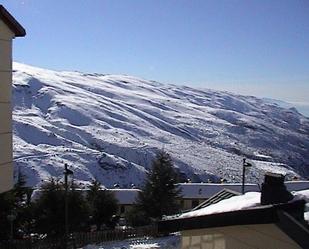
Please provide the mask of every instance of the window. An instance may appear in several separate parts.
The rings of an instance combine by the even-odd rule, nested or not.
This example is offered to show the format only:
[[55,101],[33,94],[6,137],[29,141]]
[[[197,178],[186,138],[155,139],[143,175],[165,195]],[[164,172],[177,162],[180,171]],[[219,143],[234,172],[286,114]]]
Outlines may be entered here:
[[199,205],[199,200],[192,200],[192,208],[197,207],[195,206]]

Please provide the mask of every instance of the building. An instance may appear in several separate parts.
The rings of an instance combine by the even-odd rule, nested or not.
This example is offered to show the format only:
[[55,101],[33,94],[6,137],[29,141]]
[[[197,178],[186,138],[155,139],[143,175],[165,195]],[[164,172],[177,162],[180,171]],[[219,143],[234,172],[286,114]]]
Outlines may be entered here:
[[255,192],[250,192],[243,195],[238,195],[209,206],[183,214],[177,217],[171,217],[158,223],[158,229],[160,233],[166,234],[172,232],[181,231],[181,249],[233,249],[238,248],[245,249],[258,248],[262,249],[267,248],[294,249],[309,248],[309,227],[308,222],[304,218],[305,213],[307,217],[308,212],[305,208],[305,203],[309,201],[309,190],[300,191],[298,195],[293,196],[286,188],[283,182],[284,178],[279,176],[267,175],[262,186],[261,193]]
[[286,180],[285,185],[288,191],[298,191],[302,190],[309,189],[309,181],[297,180],[295,181],[287,181]]
[[136,202],[138,195],[139,191],[140,192],[142,191],[138,189],[119,189],[115,188],[117,189],[109,189],[110,192],[113,193],[118,202],[118,206],[119,206],[117,215],[124,217],[127,212],[131,210],[134,206]]
[[232,198],[230,197],[241,195],[241,193],[227,189],[223,189],[200,204],[192,209],[192,210],[196,210],[207,207],[208,206],[212,205],[226,199]]
[[0,193],[11,189],[13,185],[13,165],[12,142],[12,122],[11,99],[12,73],[12,40],[16,37],[23,37],[26,33],[24,29],[4,7],[0,4],[0,121],[1,119],[0,126]]
[[[176,185],[181,189],[181,198],[179,201],[181,205],[181,210],[184,211],[190,210],[200,205],[204,202],[224,189],[236,192],[241,194],[242,184],[240,183],[180,183]],[[309,181],[286,181],[284,184],[289,191],[297,191],[307,189],[309,189]],[[255,184],[245,183],[245,192],[260,192],[260,184]]]
[[164,232],[181,231],[182,241],[182,249],[232,249],[239,248],[246,249],[257,248],[261,249],[268,248],[292,249],[309,248],[309,230],[292,215],[299,214],[303,207],[303,202],[297,201],[298,202],[277,206],[273,205],[253,208],[246,210],[239,210],[208,215],[196,217],[190,217],[179,219],[169,220],[163,221],[159,227],[159,231]]
[[[183,211],[191,210],[202,203],[207,200],[214,195],[225,189],[237,192],[241,192],[242,183],[180,183],[176,185],[181,189],[181,196],[180,203],[182,212]],[[245,192],[257,191],[258,193],[260,190],[259,184],[245,184]]]

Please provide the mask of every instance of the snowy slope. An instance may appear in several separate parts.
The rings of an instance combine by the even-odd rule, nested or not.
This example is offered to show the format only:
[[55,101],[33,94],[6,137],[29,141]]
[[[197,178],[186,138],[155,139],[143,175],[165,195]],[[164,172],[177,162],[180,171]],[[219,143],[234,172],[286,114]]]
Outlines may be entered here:
[[61,176],[64,163],[68,163],[73,170],[75,179],[86,182],[95,177],[108,187],[117,182],[124,187],[141,184],[152,159],[158,149],[163,148],[171,154],[177,167],[184,177],[188,177],[195,181],[206,181],[210,178],[215,179],[224,178],[230,181],[239,181],[241,176],[241,165],[243,157],[251,158],[256,165],[248,171],[248,179],[253,182],[259,181],[264,172],[270,169],[292,175],[309,176],[309,119],[301,115],[294,109],[285,109],[252,96],[243,96],[219,91],[195,89],[183,86],[168,85],[124,75],[85,74],[80,72],[60,72],[37,68],[14,62],[13,87],[14,107],[14,155],[16,166],[26,174],[31,185],[36,185],[50,176]]

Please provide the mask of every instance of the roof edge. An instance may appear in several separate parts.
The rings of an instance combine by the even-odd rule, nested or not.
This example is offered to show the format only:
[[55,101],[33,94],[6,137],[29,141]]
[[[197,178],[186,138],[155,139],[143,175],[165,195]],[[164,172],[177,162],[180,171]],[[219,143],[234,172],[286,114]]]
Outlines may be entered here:
[[309,235],[309,228],[307,224],[302,223],[296,219],[292,215],[285,211],[279,210],[278,213],[279,221],[276,225],[291,238],[299,245],[303,248],[309,248],[309,239],[308,241]]
[[305,203],[303,200],[299,200],[288,203],[272,205],[267,205],[243,210],[239,210],[208,215],[192,217],[182,218],[178,218],[167,220],[162,220],[158,222],[158,228],[159,232],[166,233],[188,230],[192,230],[199,229],[219,227],[239,225],[262,224],[276,223],[280,222],[278,215],[278,210],[284,211],[294,216],[298,216],[301,220],[301,212],[303,220],[303,212]]
[[26,34],[26,32],[22,25],[5,9],[3,5],[0,5],[0,20],[1,18],[4,22],[10,29],[15,35],[15,37],[24,37]]

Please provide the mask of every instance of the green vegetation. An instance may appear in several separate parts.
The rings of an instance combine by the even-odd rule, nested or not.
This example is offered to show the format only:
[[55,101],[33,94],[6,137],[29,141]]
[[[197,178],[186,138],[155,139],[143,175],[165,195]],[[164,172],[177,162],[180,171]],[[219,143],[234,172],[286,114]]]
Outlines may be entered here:
[[[53,236],[57,236],[63,234],[65,230],[64,223],[65,215],[64,217],[65,194],[64,188],[63,184],[58,181],[52,179],[44,185],[42,185],[41,190],[42,190],[39,197],[34,203],[35,231],[41,234],[47,234]],[[78,231],[85,230],[87,227],[86,221],[88,220],[89,214],[89,207],[79,191],[76,190],[74,186],[73,186],[72,190],[68,192],[68,199],[69,207],[68,211],[69,223],[69,231],[73,232]]]
[[[69,190],[66,197],[65,187],[63,183],[54,178],[41,185],[40,189],[36,191],[34,200],[30,201],[34,190],[26,186],[26,179],[20,172],[18,178],[14,187],[11,191],[0,194],[0,241],[5,240],[29,237],[30,234],[47,235],[48,237],[61,236],[65,235],[65,200],[68,199],[68,228],[70,233],[75,232],[88,231],[94,227],[98,230],[102,228],[115,228],[116,215],[118,208],[118,203],[112,192],[102,189],[100,184],[97,180],[93,180],[87,191],[77,189],[73,182],[69,185]],[[179,209],[177,202],[179,195],[179,191],[176,187],[177,177],[170,155],[164,151],[160,151],[152,163],[152,168],[147,177],[143,188],[138,197],[136,205],[126,216],[128,223],[133,226],[145,225],[162,218],[163,215],[169,215],[177,213]]]
[[163,215],[170,215],[179,212],[180,208],[179,203],[178,205],[177,200],[180,196],[180,192],[175,185],[177,182],[177,175],[174,168],[172,160],[169,154],[164,151],[160,151],[156,156],[152,163],[152,169],[148,175],[145,183],[143,188],[138,197],[137,204],[135,208],[130,212],[128,213],[127,218],[131,225],[143,225],[147,224],[152,220],[156,220],[161,219]]
[[111,218],[114,216],[117,211],[118,207],[118,205],[117,201],[112,193],[106,190],[101,190],[101,188],[100,184],[97,180],[93,180],[91,184],[88,193],[87,191],[87,195],[86,199],[90,207],[90,222],[95,225],[98,229],[99,228],[104,224],[108,227],[112,227],[115,225],[114,224]]
[[[15,239],[29,237],[30,234],[45,234],[50,237],[57,236],[63,236],[65,229],[65,206],[65,191],[64,184],[56,179],[52,178],[40,187],[38,194],[35,199],[31,202],[32,189],[25,187],[26,181],[23,175],[19,174],[17,182],[11,191],[0,194],[0,240],[7,240],[12,237]],[[88,231],[91,225],[96,225],[99,230],[103,224],[108,227],[112,226],[112,218],[115,214],[118,208],[116,200],[112,193],[105,190],[100,190],[100,184],[95,180],[84,198],[83,191],[78,190],[73,182],[68,193],[68,209],[69,231],[73,232]]]

